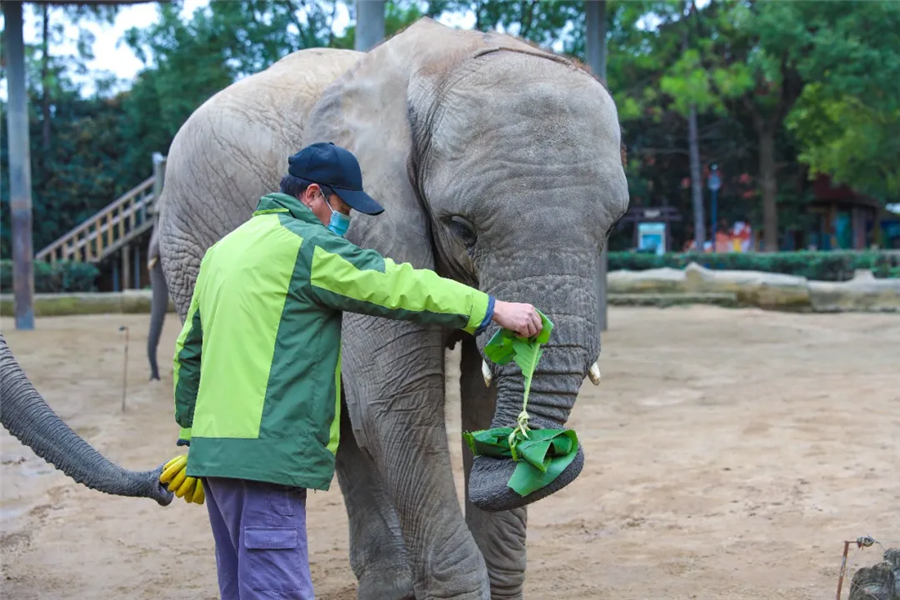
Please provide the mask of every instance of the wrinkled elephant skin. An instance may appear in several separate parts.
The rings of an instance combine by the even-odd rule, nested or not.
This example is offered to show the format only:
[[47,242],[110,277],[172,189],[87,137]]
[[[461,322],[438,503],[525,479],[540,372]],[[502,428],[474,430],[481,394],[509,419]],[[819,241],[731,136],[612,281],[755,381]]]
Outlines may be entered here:
[[[159,225],[159,247],[166,283],[183,320],[205,249],[249,218],[259,196],[277,189],[289,155],[311,142],[330,141],[354,151],[360,162],[366,190],[387,208],[377,217],[355,214],[347,238],[386,255],[473,285],[504,300],[530,302],[541,308],[556,325],[534,377],[529,404],[533,427],[564,427],[581,384],[600,351],[596,290],[599,253],[616,220],[627,210],[628,202],[616,108],[604,86],[578,66],[505,35],[455,30],[424,18],[368,53],[320,49],[295,52],[265,71],[232,84],[198,109],[178,132],[169,152]],[[463,423],[469,430],[513,424],[521,408],[523,381],[517,366],[492,366],[491,389],[483,385],[479,356],[496,326],[476,338],[408,323],[346,313],[343,326],[344,430],[338,455],[338,476],[350,519],[351,564],[360,582],[358,597],[518,598],[522,595],[525,565],[526,505],[574,481],[586,459],[582,452],[555,483],[529,498],[520,498],[506,486],[513,465],[486,458],[466,459],[468,502],[463,516],[454,491],[443,415],[444,349],[450,339],[463,342]]]

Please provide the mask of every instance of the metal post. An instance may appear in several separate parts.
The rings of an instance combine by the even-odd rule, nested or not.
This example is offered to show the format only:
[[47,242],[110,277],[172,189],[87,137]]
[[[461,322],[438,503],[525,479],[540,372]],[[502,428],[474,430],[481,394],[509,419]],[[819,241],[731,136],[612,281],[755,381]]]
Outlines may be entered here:
[[[586,50],[588,66],[601,80],[606,81],[606,0],[589,0],[585,2],[586,20]],[[600,257],[598,271],[598,286],[597,290],[598,308],[597,321],[601,332],[606,331],[608,327],[607,294],[608,248],[604,245]]]
[[138,290],[141,289],[141,282],[142,278],[141,275],[140,252],[140,245],[135,245],[134,262],[134,289]]
[[708,187],[711,192],[711,233],[712,245],[711,252],[715,254],[716,250],[717,218],[717,193],[721,186],[721,183],[716,164],[711,165],[711,173],[708,179]]
[[122,249],[122,255],[121,259],[122,265],[122,290],[126,290],[131,288],[131,276],[130,253],[130,244],[125,244]]
[[8,119],[9,169],[14,291],[16,330],[34,330],[34,317],[33,308],[34,286],[32,228],[32,213],[30,151],[24,57],[23,28],[23,2],[3,1],[7,43],[6,54],[8,85]]
[[151,214],[158,215],[159,199],[163,189],[167,157],[158,152],[152,153],[153,175],[154,173],[153,191],[154,199],[153,203],[154,209]]
[[355,50],[365,52],[370,50],[384,39],[385,33],[384,15],[386,2],[382,0],[356,0],[356,13]]

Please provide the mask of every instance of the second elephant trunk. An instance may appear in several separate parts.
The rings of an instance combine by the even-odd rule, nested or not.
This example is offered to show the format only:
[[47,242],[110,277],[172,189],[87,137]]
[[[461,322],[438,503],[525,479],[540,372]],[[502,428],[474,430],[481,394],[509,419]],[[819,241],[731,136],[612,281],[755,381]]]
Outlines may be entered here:
[[174,496],[157,481],[162,471],[162,465],[151,471],[136,472],[125,469],[107,459],[64,423],[34,388],[11,353],[4,336],[0,333],[0,421],[9,432],[43,459],[62,471],[77,482],[97,491],[119,496],[151,498],[163,506],[170,504]]

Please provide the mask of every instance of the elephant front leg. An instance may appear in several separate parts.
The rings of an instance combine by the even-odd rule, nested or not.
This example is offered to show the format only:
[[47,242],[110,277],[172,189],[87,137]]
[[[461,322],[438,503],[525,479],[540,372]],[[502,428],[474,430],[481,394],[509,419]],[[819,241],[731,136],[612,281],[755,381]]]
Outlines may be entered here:
[[359,444],[371,454],[384,482],[385,489],[398,513],[417,598],[489,599],[490,591],[486,568],[481,554],[467,528],[455,493],[444,421],[443,348],[440,332],[407,322],[389,321],[347,314],[345,318],[344,349],[348,404],[359,402],[350,411]]
[[414,600],[413,582],[398,516],[384,487],[384,483],[370,456],[360,448],[355,439],[346,405],[342,405],[340,443],[336,459],[336,471],[348,515],[349,527],[350,564],[360,584],[357,593],[358,600]]
[[[480,510],[466,500],[466,521],[484,557],[489,576],[492,599],[507,599],[522,598],[526,564],[526,535],[527,515],[525,507],[507,511],[491,513]],[[461,422],[463,431],[476,431],[490,427],[495,408],[497,388],[493,383],[489,389],[484,384],[481,368],[482,359],[473,338],[467,338],[462,341],[461,360]],[[464,441],[463,446],[463,459],[467,500],[469,478],[473,461],[472,453]]]

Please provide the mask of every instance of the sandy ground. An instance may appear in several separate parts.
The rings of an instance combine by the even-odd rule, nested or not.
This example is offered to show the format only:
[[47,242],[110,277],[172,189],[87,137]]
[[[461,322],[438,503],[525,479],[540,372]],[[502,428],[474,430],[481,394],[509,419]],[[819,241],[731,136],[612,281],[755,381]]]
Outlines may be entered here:
[[[900,546],[900,317],[884,315],[799,315],[693,307],[663,310],[612,308],[601,363],[604,376],[600,388],[586,383],[570,421],[584,445],[588,464],[578,480],[560,493],[531,507],[529,513],[527,597],[621,599],[834,598],[843,540],[870,534],[887,546]],[[2,430],[1,596],[14,599],[216,598],[215,556],[205,508],[177,500],[165,510],[146,500],[107,497],[77,485],[39,459]],[[147,468],[175,455],[169,355],[179,328],[176,317],[167,320],[160,357],[165,380],[150,385],[144,355],[147,315],[39,319],[36,332],[16,332],[9,317],[0,322],[11,348],[34,383],[61,417],[107,456],[130,468]],[[355,582],[347,557],[347,521],[337,482],[329,492],[309,496],[312,573],[320,599],[355,599]],[[120,412],[124,336],[117,327],[131,327],[127,412]],[[450,440],[460,440],[457,386],[450,378],[447,411]],[[878,546],[851,554],[853,569],[879,561]],[[461,446],[451,442],[458,489],[461,485]]]

